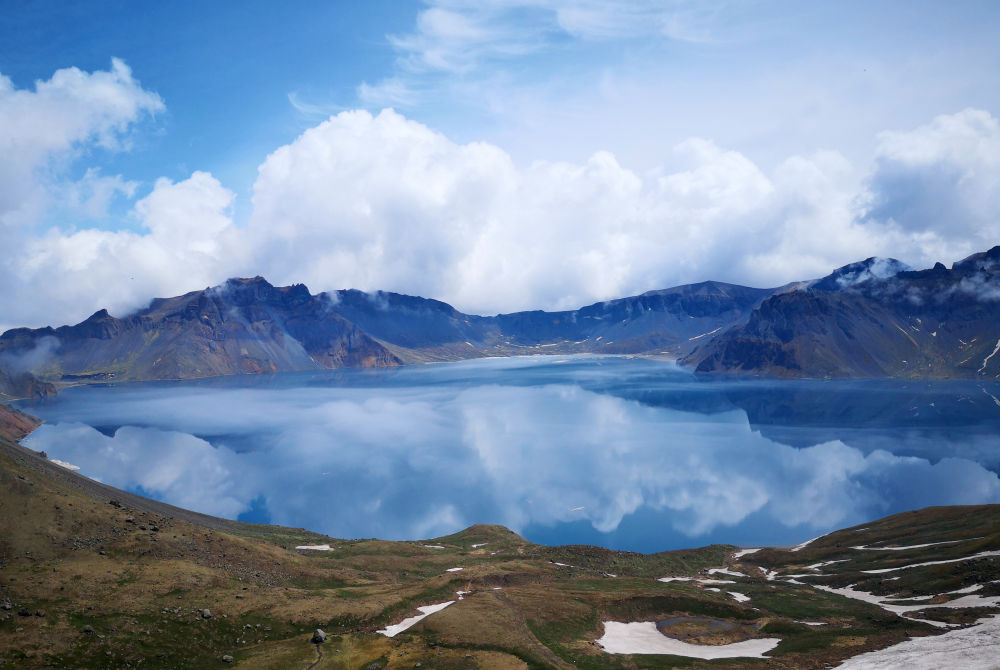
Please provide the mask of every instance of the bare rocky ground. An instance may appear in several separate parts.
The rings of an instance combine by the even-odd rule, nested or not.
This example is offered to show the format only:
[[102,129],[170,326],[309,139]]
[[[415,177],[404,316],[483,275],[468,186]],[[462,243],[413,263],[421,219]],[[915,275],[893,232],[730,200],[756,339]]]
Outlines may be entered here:
[[[66,470],[15,443],[37,424],[32,418],[0,406],[0,666],[20,668],[369,668],[824,668],[861,653],[947,630],[942,624],[968,625],[999,610],[1000,550],[1000,506],[929,509],[897,516],[822,537],[798,550],[766,549],[738,556],[736,547],[722,546],[646,555],[587,547],[537,546],[498,526],[475,526],[455,535],[417,542],[335,539],[298,529],[237,523],[187,511],[114,489]],[[666,655],[611,655],[597,645],[606,621],[662,621],[685,616],[684,636],[707,643],[725,644],[737,638],[712,631],[738,631],[738,638],[781,638],[767,658],[705,661]],[[456,601],[391,639],[376,632],[417,613],[416,607]],[[321,645],[310,642],[317,627],[329,636]],[[295,550],[305,545],[331,545],[331,551]],[[687,580],[658,581],[669,575]]]

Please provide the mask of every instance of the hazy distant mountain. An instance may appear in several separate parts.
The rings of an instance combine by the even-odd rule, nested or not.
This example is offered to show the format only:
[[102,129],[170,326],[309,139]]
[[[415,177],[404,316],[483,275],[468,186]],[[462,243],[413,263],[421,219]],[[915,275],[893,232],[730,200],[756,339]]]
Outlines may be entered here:
[[930,270],[910,271],[893,259],[872,259],[845,267],[801,290],[775,295],[762,302],[745,324],[728,330],[683,359],[701,373],[746,373],[782,377],[869,377],[1000,378],[1000,246],[955,263],[950,270],[940,263]]

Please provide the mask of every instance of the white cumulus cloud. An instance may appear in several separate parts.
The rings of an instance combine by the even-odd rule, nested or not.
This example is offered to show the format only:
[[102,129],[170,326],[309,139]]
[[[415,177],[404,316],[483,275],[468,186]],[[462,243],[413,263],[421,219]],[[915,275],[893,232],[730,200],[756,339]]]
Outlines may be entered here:
[[58,69],[48,81],[37,81],[33,90],[16,88],[10,79],[0,74],[0,154],[5,158],[0,163],[0,227],[32,223],[47,205],[47,189],[74,153],[88,146],[97,146],[112,150],[121,148],[127,141],[127,129],[145,115],[160,111],[165,107],[158,95],[142,88],[123,61],[113,58],[110,70],[88,73],[75,68]]
[[[199,171],[176,183],[162,178],[132,206],[133,228],[89,227],[39,229],[40,213],[56,201],[95,221],[114,197],[135,198],[140,186],[124,177],[88,170],[81,179],[66,180],[60,168],[95,146],[122,146],[138,117],[162,108],[159,98],[140,87],[124,64],[116,60],[109,72],[60,71],[31,91],[14,89],[7,79],[0,80],[0,119],[16,119],[14,125],[0,127],[0,149],[29,148],[0,166],[0,242],[19,252],[0,259],[0,280],[11,289],[0,296],[4,326],[76,323],[103,306],[120,317],[151,299],[222,283],[227,277],[260,274],[277,284],[304,282],[314,291],[348,288],[395,291],[443,299],[471,313],[574,308],[596,301],[709,279],[766,287],[821,276],[838,266],[871,256],[894,256],[916,267],[955,260],[995,244],[1000,236],[1000,125],[988,111],[968,110],[938,117],[922,127],[881,133],[875,140],[876,159],[868,166],[854,164],[836,150],[787,157],[771,169],[707,138],[688,138],[666,153],[658,170],[634,171],[611,152],[597,150],[584,160],[519,162],[498,145],[482,142],[462,143],[393,111],[348,111],[332,116],[266,157],[258,169],[248,221],[238,226],[231,213],[236,195],[209,173]],[[53,136],[40,132],[47,117]]]
[[973,251],[955,232],[954,221],[946,216],[914,232],[896,220],[867,216],[872,200],[886,196],[880,189],[886,167],[878,161],[869,177],[834,150],[790,157],[768,173],[742,154],[697,137],[679,144],[669,158],[670,168],[646,174],[631,171],[608,152],[596,152],[584,164],[542,161],[519,167],[501,148],[483,143],[460,144],[388,109],[375,116],[359,110],[336,115],[270,155],[259,169],[249,233],[254,248],[267,249],[258,266],[277,282],[303,281],[316,289],[344,288],[385,289],[437,297],[467,310],[485,313],[533,308],[569,308],[595,301],[708,278],[767,286],[822,275],[837,266],[873,255],[896,255],[916,265]]
[[[152,297],[173,295],[219,283],[242,268],[243,242],[231,220],[229,210],[235,196],[208,173],[196,172],[190,178],[176,183],[160,178],[150,194],[136,203],[134,213],[144,228],[142,232],[102,230],[91,228],[65,233],[53,229],[39,237],[25,240],[17,255],[6,260],[12,283],[20,284],[26,292],[0,297],[5,312],[16,314],[21,321],[30,323],[77,322],[102,306],[120,316],[144,305]],[[25,293],[32,295],[32,300],[24,300]]]

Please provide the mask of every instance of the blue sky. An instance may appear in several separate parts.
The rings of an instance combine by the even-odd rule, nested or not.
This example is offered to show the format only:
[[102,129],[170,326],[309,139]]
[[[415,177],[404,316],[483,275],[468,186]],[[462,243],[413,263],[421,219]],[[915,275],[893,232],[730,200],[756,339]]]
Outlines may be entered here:
[[952,261],[1000,242],[1000,46],[1000,6],[995,3],[859,2],[820,3],[549,0],[429,0],[425,2],[141,3],[10,2],[0,28],[0,151],[10,157],[0,169],[0,242],[20,252],[0,264],[0,279],[18,289],[0,300],[3,326],[72,322],[103,306],[122,314],[155,297],[204,287],[238,274],[263,274],[276,283],[306,282],[313,291],[350,287],[393,290],[439,297],[471,312],[572,307],[602,299],[708,278],[773,286],[872,255],[894,255],[914,265]]

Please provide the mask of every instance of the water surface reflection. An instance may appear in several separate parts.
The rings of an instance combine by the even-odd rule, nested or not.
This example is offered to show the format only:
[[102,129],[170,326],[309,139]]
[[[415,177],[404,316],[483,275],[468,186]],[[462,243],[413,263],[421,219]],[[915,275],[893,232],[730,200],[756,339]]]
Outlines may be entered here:
[[102,481],[205,513],[309,528],[340,537],[424,538],[449,533],[473,523],[500,523],[546,543],[589,543],[646,552],[713,542],[788,544],[874,517],[933,504],[967,504],[999,501],[1000,408],[995,387],[963,383],[702,381],[662,361],[611,357],[534,358],[475,361],[380,371],[347,371],[74,389],[29,409],[48,421],[26,442]]

